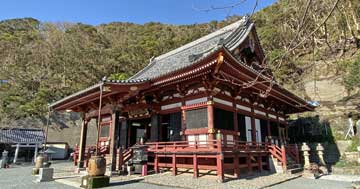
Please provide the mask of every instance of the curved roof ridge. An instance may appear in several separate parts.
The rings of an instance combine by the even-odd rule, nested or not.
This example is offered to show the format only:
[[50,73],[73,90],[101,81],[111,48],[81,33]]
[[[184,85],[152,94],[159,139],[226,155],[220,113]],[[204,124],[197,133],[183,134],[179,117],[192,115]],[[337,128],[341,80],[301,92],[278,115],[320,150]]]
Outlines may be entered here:
[[180,52],[200,43],[208,41],[208,40],[213,38],[226,32],[233,31],[234,31],[241,25],[247,21],[247,17],[241,17],[243,18],[231,24],[217,30],[198,39],[179,47],[166,53],[159,56],[155,57],[155,60],[159,60],[160,59],[165,58],[172,55]]
[[[158,56],[150,61],[150,63],[138,72],[129,78],[130,79],[135,79],[142,76],[148,70],[155,66],[157,62],[164,59],[183,52],[198,45],[206,42],[210,40],[219,36],[223,35],[228,32],[230,32],[230,34],[225,34],[228,36],[224,37],[226,38],[229,36],[234,32],[242,25],[247,22],[248,18],[248,17],[244,16],[239,20],[231,24],[219,29],[196,40],[179,47],[164,54]],[[213,47],[210,47],[206,50],[210,50],[214,48]]]

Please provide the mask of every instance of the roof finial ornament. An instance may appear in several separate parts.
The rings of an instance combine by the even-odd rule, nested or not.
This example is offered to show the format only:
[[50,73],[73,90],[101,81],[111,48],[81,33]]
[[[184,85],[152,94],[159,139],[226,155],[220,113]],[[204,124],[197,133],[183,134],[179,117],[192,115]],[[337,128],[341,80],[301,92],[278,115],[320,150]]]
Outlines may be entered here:
[[149,63],[152,63],[155,58],[155,56],[152,56],[149,61]]
[[107,79],[107,77],[105,76],[100,80],[103,82],[105,82]]

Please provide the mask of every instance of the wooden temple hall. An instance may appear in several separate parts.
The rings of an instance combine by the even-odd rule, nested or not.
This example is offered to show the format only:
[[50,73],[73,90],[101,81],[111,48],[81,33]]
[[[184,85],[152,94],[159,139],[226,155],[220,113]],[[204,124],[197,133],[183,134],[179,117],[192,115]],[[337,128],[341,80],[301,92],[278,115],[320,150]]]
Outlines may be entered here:
[[194,177],[198,176],[200,170],[210,170],[215,172],[220,180],[224,180],[224,173],[230,173],[236,177],[256,171],[269,170],[271,161],[275,160],[285,171],[290,162],[299,164],[299,152],[296,145],[288,144],[288,127],[286,119],[288,114],[311,111],[315,108],[310,104],[280,86],[274,81],[271,71],[264,68],[266,64],[264,52],[259,42],[254,23],[246,17],[242,19],[234,23],[167,53],[151,59],[148,65],[136,74],[126,80],[110,80],[104,79],[99,83],[60,100],[50,105],[51,111],[70,111],[82,113],[82,134],[79,149],[78,166],[82,167],[89,157],[86,144],[87,126],[90,119],[98,119],[99,110],[101,106],[100,136],[97,146],[107,158],[107,162],[112,171],[116,171],[130,159],[132,155],[131,147],[142,141],[147,145],[148,157],[148,169],[153,170],[157,173],[161,169],[170,169],[175,176],[180,169],[187,169],[194,172]]

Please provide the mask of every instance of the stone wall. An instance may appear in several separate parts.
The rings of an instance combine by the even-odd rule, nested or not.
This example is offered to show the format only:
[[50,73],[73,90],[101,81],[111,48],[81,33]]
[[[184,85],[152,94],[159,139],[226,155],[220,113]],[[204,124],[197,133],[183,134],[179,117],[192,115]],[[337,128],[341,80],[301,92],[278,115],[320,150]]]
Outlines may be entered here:
[[[345,153],[347,149],[351,144],[351,141],[337,141],[335,144],[323,143],[322,144],[325,150],[324,151],[324,156],[325,162],[330,164],[334,164],[340,160],[340,158],[346,158]],[[310,143],[308,144],[311,150],[310,153],[310,162],[318,162],[319,160],[316,149],[316,145],[319,143]]]

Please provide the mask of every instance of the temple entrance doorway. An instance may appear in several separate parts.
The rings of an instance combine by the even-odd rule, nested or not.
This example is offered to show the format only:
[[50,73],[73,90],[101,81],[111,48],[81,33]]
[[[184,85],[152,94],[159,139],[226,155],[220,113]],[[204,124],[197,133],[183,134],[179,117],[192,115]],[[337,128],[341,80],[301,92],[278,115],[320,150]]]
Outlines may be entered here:
[[149,138],[150,140],[151,132],[150,134],[151,128],[151,119],[149,118],[144,118],[142,119],[130,120],[129,123],[130,127],[129,132],[129,142],[130,146],[132,146],[135,144],[139,144],[142,137],[145,143]]
[[160,140],[161,141],[167,142],[172,141],[180,141],[181,139],[180,133],[181,131],[181,112],[176,112],[174,113],[162,115],[161,123]]

